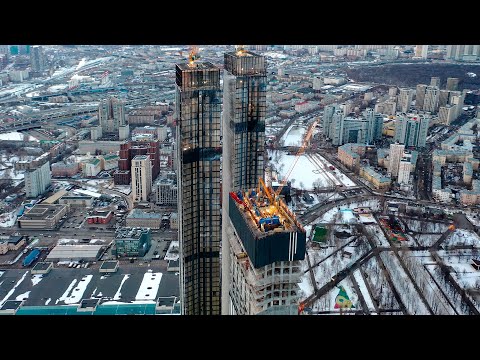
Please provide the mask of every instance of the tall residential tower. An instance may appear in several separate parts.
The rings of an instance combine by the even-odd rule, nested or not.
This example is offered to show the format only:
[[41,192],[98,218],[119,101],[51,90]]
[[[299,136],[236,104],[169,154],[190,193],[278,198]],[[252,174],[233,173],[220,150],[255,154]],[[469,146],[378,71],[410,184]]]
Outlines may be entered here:
[[191,315],[206,315],[221,314],[221,268],[220,259],[221,237],[221,160],[222,152],[220,136],[221,104],[220,69],[207,62],[192,62],[188,63],[176,64],[176,109],[177,129],[176,134],[178,169],[177,173],[180,253],[180,287],[182,302],[182,314]]

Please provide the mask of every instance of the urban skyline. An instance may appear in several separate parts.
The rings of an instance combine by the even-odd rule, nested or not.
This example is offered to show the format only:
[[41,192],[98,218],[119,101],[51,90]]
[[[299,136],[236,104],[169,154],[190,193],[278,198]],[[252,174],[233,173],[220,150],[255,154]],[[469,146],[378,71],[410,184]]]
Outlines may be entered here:
[[0,47],[0,314],[110,314],[113,309],[120,314],[244,315],[263,314],[304,315],[327,314],[479,314],[480,250],[480,111],[480,45],[351,45],[85,46],[9,45]]

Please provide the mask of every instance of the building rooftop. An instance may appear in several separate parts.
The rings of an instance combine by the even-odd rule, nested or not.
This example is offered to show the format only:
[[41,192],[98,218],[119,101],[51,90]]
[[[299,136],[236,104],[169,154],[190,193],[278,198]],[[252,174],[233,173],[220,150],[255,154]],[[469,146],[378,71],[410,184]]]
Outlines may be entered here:
[[149,156],[145,155],[136,155],[132,160],[132,161],[139,160],[145,160],[149,158]]
[[132,209],[130,213],[127,216],[127,218],[131,218],[148,219],[160,219],[162,214],[158,213],[146,212],[142,211],[139,209]]
[[44,271],[48,269],[51,265],[53,263],[49,262],[37,262],[35,266],[34,266],[32,270],[39,271]]
[[130,239],[139,240],[144,233],[150,233],[150,228],[130,227],[121,227],[117,229],[115,239],[117,240],[126,239]]
[[68,193],[69,192],[64,189],[62,189],[57,192],[43,201],[43,203],[50,204],[52,204],[59,200],[62,197]]
[[190,66],[189,63],[179,63],[175,65],[181,70],[184,71],[211,70],[218,70],[220,69],[211,63],[209,62],[194,61],[194,66]]
[[68,205],[58,204],[41,204],[36,204],[31,208],[25,211],[25,212],[19,219],[20,221],[25,220],[43,220],[54,217]]
[[64,245],[59,245],[55,246],[47,256],[47,260],[58,259],[70,259],[93,258],[97,258],[103,246],[103,245],[76,244],[75,244],[68,244]]
[[364,170],[362,171],[364,171],[377,180],[382,183],[382,182],[386,182],[387,183],[391,182],[391,178],[388,177],[378,172],[373,168],[369,166],[365,166],[361,168]]
[[115,269],[118,265],[119,261],[103,261],[102,266],[101,264],[100,270],[110,270]]
[[23,301],[9,300],[7,300],[0,309],[0,311],[5,311],[12,310],[14,311],[18,309],[21,305]]

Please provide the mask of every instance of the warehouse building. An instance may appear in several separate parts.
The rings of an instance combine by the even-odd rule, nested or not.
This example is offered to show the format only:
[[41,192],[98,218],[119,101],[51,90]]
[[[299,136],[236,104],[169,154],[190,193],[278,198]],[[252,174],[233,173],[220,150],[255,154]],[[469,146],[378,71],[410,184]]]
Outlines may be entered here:
[[71,244],[65,245],[61,244],[54,247],[49,254],[46,259],[48,261],[95,261],[99,259],[101,251],[104,246],[102,245],[78,244],[73,245]]
[[28,229],[51,230],[55,228],[60,221],[62,217],[69,212],[69,205],[61,204],[37,204],[31,208],[25,211],[25,212],[18,220],[18,228]]

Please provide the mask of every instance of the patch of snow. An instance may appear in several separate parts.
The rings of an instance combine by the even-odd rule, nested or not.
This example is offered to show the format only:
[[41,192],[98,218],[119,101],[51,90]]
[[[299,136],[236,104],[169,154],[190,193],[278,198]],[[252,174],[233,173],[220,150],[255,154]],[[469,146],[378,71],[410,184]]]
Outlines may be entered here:
[[51,302],[51,298],[48,298],[45,303],[45,305],[47,305]]
[[36,274],[34,275],[33,275],[31,279],[33,286],[37,285],[42,279],[43,277],[44,276],[40,274]]
[[28,291],[24,293],[17,296],[16,299],[18,301],[26,300],[28,298],[31,291]]
[[7,227],[11,227],[15,225],[15,222],[17,218],[17,215],[18,211],[16,210],[12,211],[12,212],[4,214],[0,216],[0,227],[6,228]]
[[480,248],[480,237],[474,232],[462,229],[456,229],[453,234],[450,235],[444,243],[445,246],[462,245],[472,245],[477,248]]
[[163,274],[161,272],[153,273],[151,270],[145,273],[141,284],[136,296],[135,295],[135,300],[148,300],[155,299],[157,294],[161,279]]
[[56,305],[59,301],[63,301],[65,302],[68,298],[69,295],[71,291],[75,285],[77,281],[77,279],[73,279],[72,281],[66,290],[60,298],[56,300]]
[[74,288],[70,296],[68,297],[64,300],[65,304],[74,304],[80,302],[85,291],[89,283],[93,277],[93,275],[89,274],[90,275],[86,275],[78,282],[77,287]]
[[115,294],[113,299],[115,300],[119,300],[121,297],[121,289],[124,283],[130,276],[130,274],[125,274],[116,293]]
[[369,311],[376,311],[371,297],[368,291],[367,287],[359,269],[358,269],[353,272],[353,275],[357,283],[361,293],[367,305]]
[[0,306],[1,308],[8,299],[15,291],[18,286],[22,283],[29,272],[30,271],[26,271],[23,275],[15,285],[6,295],[0,303]]

